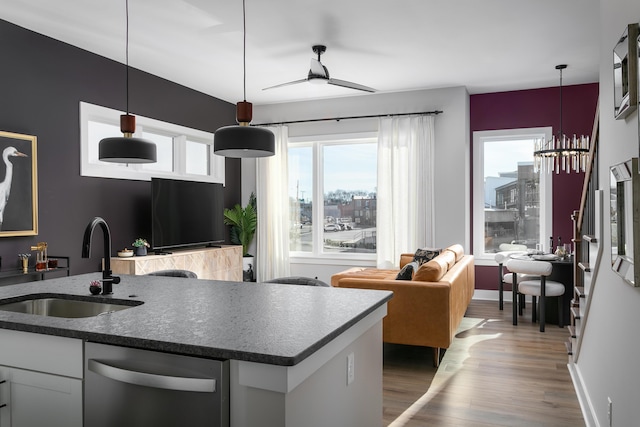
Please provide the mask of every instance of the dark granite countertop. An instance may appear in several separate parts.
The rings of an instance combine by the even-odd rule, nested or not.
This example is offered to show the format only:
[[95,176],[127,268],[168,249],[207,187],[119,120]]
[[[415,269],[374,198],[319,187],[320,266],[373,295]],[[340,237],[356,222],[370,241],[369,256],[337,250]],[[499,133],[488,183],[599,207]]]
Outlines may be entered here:
[[[122,282],[114,286],[113,295],[91,297],[97,300],[112,299],[144,301],[142,305],[100,316],[84,318],[60,318],[11,312],[0,310],[0,328],[75,338],[101,343],[219,359],[231,359],[286,366],[296,365],[390,299],[392,292],[380,291],[274,284],[230,282],[164,277],[122,275]],[[0,300],[27,294],[51,293],[89,296],[89,282],[101,278],[100,272],[0,287]]]

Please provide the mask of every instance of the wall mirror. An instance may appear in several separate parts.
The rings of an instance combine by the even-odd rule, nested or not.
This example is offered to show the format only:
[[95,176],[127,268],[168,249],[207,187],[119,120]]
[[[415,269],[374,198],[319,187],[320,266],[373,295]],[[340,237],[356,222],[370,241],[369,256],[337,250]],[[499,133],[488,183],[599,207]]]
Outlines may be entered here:
[[634,270],[635,257],[640,255],[640,175],[638,158],[633,158],[625,162],[611,167],[610,180],[611,185],[610,192],[611,253],[611,259],[612,269],[628,283],[634,286],[640,286],[640,268]]
[[637,108],[638,84],[638,23],[628,25],[613,50],[614,95],[614,115],[616,119],[622,119]]

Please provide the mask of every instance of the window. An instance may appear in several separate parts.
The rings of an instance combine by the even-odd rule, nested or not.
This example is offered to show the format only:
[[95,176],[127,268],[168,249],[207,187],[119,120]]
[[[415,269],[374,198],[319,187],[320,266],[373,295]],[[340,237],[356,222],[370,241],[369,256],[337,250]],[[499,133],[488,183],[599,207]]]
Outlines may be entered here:
[[533,249],[539,244],[548,245],[548,238],[551,234],[552,201],[551,196],[551,175],[534,172],[533,156],[534,141],[543,137],[549,139],[551,135],[551,128],[534,128],[497,131],[474,132],[473,138],[474,158],[474,182],[473,186],[474,204],[474,255],[481,265],[491,263],[486,261],[493,260],[494,254],[500,250],[500,245],[504,243],[522,244]]
[[141,180],[149,180],[153,177],[159,177],[221,183],[224,184],[224,157],[213,154],[213,134],[136,115],[136,129],[135,136],[155,142],[157,149],[157,162],[146,164],[123,164],[103,162],[98,159],[98,142],[105,137],[122,136],[119,123],[121,112],[107,108],[82,102],[80,102],[81,155],[81,176],[88,176]]
[[290,239],[290,249],[292,256],[306,256],[336,258],[352,258],[365,259],[374,258],[376,247],[376,210],[377,162],[377,138],[368,134],[355,137],[337,137],[325,140],[303,140],[299,138],[290,138],[288,157],[289,167],[289,193],[291,218]]

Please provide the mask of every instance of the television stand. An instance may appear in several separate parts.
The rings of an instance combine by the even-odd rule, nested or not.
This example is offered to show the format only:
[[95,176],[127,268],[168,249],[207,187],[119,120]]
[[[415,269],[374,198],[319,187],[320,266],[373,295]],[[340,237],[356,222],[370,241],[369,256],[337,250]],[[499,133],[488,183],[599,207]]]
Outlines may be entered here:
[[173,252],[161,250],[154,250],[154,255],[169,255],[173,254]]
[[236,245],[224,245],[218,248],[194,248],[183,250],[177,250],[172,253],[166,253],[162,255],[154,255],[126,257],[111,257],[111,270],[115,274],[144,275],[161,270],[174,269],[179,269],[192,271],[201,279],[215,280],[242,281],[242,246]]

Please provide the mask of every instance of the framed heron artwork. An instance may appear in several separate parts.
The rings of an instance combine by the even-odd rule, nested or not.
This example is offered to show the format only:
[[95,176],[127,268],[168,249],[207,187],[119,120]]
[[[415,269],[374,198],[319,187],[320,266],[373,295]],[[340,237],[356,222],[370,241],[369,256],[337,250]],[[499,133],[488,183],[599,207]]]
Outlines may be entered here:
[[0,237],[27,236],[38,234],[37,156],[37,140],[36,136],[13,133],[0,131],[0,153],[2,153],[2,162],[0,162]]

